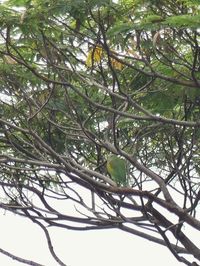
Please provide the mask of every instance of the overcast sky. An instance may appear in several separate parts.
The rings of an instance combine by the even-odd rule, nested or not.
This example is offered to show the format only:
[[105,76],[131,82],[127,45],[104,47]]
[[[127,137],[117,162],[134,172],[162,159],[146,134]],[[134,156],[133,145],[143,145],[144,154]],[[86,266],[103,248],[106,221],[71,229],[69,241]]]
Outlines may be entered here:
[[[67,266],[138,266],[142,265],[163,266],[179,266],[184,264],[179,263],[167,249],[158,245],[152,243],[148,241],[132,235],[115,229],[111,230],[92,231],[80,232],[56,228],[51,230],[54,241],[55,250],[59,256]],[[27,259],[42,263],[46,266],[57,266],[57,263],[52,260],[47,248],[46,241],[43,234],[37,225],[35,225],[25,219],[7,212],[5,213],[1,211],[0,216],[0,232],[1,236],[0,247],[5,249],[10,252]],[[5,256],[0,254],[0,265],[5,266],[18,266],[25,265],[9,259]]]

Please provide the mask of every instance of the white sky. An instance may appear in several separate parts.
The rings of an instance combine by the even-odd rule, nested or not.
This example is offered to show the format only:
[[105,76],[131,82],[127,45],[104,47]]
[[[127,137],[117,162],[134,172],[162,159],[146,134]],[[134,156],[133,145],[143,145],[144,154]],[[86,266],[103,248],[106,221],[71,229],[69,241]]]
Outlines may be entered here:
[[[54,248],[60,258],[68,266],[137,266],[143,265],[164,266],[179,266],[183,264],[176,261],[172,254],[165,248],[135,236],[115,229],[111,230],[90,231],[82,232],[55,228],[51,230],[53,238]],[[21,217],[2,211],[0,213],[0,248],[2,248],[17,255],[30,260],[33,260],[46,266],[55,266],[59,265],[50,257],[47,247],[45,237],[38,226]],[[7,266],[20,266],[25,264],[19,263],[0,254],[0,265]]]
[[[108,230],[79,231],[75,231],[58,228],[49,228],[52,238],[55,251],[59,258],[68,266],[141,266],[145,265],[158,266],[177,266],[184,265],[175,259],[168,249],[159,245],[125,232],[116,229]],[[58,266],[49,253],[46,240],[44,234],[38,225],[34,224],[29,220],[0,209],[0,248],[4,249],[9,252],[17,256],[43,264],[46,266]],[[74,202],[70,203],[53,199],[48,201],[55,209],[66,215],[75,215]],[[5,256],[0,253],[0,266],[21,266],[26,264],[19,263]],[[74,184],[73,188],[80,193],[86,203],[90,206],[90,192]],[[197,245],[199,244],[200,235],[191,231],[189,227],[185,228],[186,234],[194,239]],[[42,207],[36,197],[32,196],[31,200],[37,207]],[[0,199],[6,197],[0,188]],[[170,218],[174,223],[178,219],[171,215]],[[166,211],[162,210],[164,216]],[[170,213],[166,213],[167,218]],[[100,202],[96,202],[101,206]],[[83,210],[78,207],[81,212]]]

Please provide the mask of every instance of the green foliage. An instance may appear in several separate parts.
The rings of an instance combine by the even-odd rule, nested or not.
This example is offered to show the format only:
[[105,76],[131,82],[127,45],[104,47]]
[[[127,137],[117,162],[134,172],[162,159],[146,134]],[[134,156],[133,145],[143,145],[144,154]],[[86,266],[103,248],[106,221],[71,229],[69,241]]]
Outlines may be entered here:
[[190,15],[181,15],[168,17],[165,22],[165,24],[170,26],[170,27],[187,28],[199,28],[200,24],[200,15],[192,15],[188,14]]
[[17,7],[24,7],[31,3],[31,0],[8,0],[7,3],[9,6],[14,7],[12,6]]
[[[63,158],[69,154],[81,166],[105,174],[104,164],[107,156],[110,152],[103,143],[107,141],[137,157],[148,167],[160,167],[166,170],[169,165],[164,159],[165,153],[168,159],[169,150],[164,149],[171,140],[176,151],[178,145],[174,136],[169,141],[168,136],[175,131],[181,121],[195,122],[199,120],[199,58],[197,49],[199,41],[197,28],[199,28],[199,7],[196,1],[175,1],[172,6],[171,1],[119,1],[115,3],[111,1],[82,1],[78,0],[40,1],[11,0],[0,6],[0,21],[2,28],[0,51],[0,78],[1,92],[6,100],[1,102],[1,116],[8,122],[19,128],[10,129],[10,135],[5,135],[5,130],[1,128],[2,144],[2,153],[8,153],[20,157],[37,158],[51,162],[60,161],[38,142],[29,132],[37,132],[42,141]],[[102,53],[98,60],[92,64],[92,52],[98,46]],[[122,175],[112,178],[119,184],[125,184],[124,169]],[[183,133],[186,144],[191,135],[191,131],[186,128]],[[89,67],[86,62],[90,51],[91,63]],[[179,122],[173,124],[172,119]],[[158,123],[163,123],[163,127]]]
[[111,36],[112,37],[118,34],[125,33],[126,33],[132,30],[133,29],[133,25],[130,23],[121,23],[117,25],[116,25],[111,29],[108,31],[108,36]]

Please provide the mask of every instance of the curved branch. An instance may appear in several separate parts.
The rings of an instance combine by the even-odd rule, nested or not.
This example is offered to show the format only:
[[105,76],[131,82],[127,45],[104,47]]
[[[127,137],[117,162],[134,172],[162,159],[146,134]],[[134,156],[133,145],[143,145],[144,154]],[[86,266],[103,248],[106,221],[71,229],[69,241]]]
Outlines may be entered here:
[[33,261],[24,259],[14,255],[13,254],[9,252],[4,250],[5,249],[0,248],[0,253],[4,254],[5,255],[14,260],[27,265],[36,266],[46,266]]

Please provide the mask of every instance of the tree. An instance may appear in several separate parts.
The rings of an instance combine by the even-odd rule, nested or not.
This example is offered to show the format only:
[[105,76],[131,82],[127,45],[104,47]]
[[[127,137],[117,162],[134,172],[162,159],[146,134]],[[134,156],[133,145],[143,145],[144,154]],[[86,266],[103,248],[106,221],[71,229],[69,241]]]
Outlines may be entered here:
[[[167,247],[177,259],[187,265],[199,265],[200,257],[200,250],[186,233],[189,225],[198,232],[200,228],[198,206],[200,197],[199,182],[200,169],[199,165],[200,115],[200,81],[199,66],[200,62],[199,1],[193,0],[145,0],[141,1],[135,0],[67,0],[9,0],[0,6],[1,41],[0,46],[0,97],[0,142],[1,188],[5,198],[1,203],[1,208],[30,219],[44,230],[53,256],[59,265],[65,265],[57,256],[51,247],[47,226],[84,230],[117,228]],[[115,183],[106,171],[107,158],[111,155],[115,155],[126,161],[128,185],[124,186]],[[54,206],[52,199],[57,202],[65,201],[67,205],[73,203],[76,207],[76,213],[72,217],[67,212],[67,208],[61,211]],[[193,259],[188,259],[187,254],[193,255]]]

